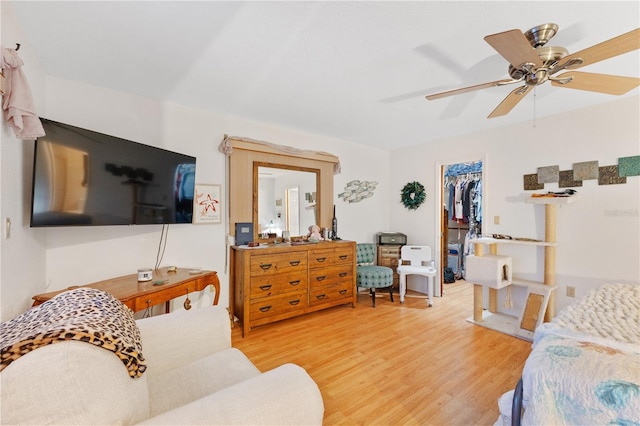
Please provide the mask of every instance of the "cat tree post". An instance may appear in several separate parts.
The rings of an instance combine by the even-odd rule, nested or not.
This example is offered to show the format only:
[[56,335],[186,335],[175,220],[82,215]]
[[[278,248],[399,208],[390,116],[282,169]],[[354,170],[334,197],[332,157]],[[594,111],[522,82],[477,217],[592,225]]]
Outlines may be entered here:
[[[545,246],[544,253],[544,284],[548,285],[555,286],[555,270],[556,248],[554,244],[553,246]],[[551,243],[556,243],[556,205],[549,203],[545,205],[545,241]],[[545,321],[551,321],[555,315],[555,292],[551,292],[549,299],[545,316]]]
[[[474,306],[473,317],[474,321],[479,322],[483,321],[483,286],[479,284],[474,284]],[[475,256],[482,256],[484,253],[484,245],[480,243],[474,243],[474,252]]]

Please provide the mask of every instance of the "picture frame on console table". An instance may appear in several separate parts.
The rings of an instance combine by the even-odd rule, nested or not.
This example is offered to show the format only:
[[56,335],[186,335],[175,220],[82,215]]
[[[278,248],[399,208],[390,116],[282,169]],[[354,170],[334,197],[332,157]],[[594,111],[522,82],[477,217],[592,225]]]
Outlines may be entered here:
[[196,184],[195,186],[193,216],[193,224],[207,224],[220,223],[222,215],[222,202],[221,185],[217,184]]

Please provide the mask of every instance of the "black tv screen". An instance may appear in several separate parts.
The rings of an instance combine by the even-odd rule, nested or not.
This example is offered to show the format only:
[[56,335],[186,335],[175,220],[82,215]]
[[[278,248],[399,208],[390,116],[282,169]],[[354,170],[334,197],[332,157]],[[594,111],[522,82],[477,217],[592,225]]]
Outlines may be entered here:
[[35,143],[31,211],[31,227],[37,227],[192,223],[196,158],[167,150],[41,118],[46,135],[37,139]]

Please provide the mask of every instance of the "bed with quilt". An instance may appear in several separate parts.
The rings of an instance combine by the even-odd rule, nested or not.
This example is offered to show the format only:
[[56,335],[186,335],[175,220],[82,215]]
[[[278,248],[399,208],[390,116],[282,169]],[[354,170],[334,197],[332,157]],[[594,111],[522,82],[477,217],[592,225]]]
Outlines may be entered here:
[[495,425],[640,425],[640,285],[606,284],[592,291],[583,298],[562,310],[551,322],[542,324],[535,332],[532,349],[523,369],[522,376],[515,389],[504,394],[499,400],[500,416]]

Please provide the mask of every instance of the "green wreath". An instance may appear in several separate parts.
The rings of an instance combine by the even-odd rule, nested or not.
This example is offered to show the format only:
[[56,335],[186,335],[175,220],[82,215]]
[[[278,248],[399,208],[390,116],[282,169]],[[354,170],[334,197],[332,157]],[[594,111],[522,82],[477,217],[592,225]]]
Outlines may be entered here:
[[425,189],[423,185],[416,181],[405,184],[401,192],[401,200],[403,204],[407,209],[412,210],[416,209],[425,201],[426,197]]

